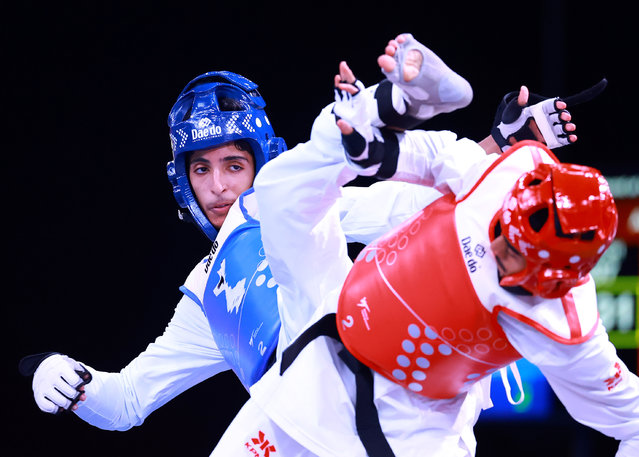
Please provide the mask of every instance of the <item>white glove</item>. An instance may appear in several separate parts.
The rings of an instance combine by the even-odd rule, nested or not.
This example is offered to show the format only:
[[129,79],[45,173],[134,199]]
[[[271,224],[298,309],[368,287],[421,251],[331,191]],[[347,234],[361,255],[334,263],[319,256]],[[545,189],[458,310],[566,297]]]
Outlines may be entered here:
[[33,377],[32,386],[36,403],[41,410],[48,413],[57,414],[76,404],[83,392],[79,388],[91,381],[91,376],[83,365],[67,356],[56,353],[44,359],[36,369]]
[[396,133],[380,129],[374,126],[369,106],[375,105],[373,94],[365,89],[360,80],[351,84],[357,88],[358,92],[352,95],[345,90],[335,89],[335,103],[333,109],[336,118],[346,120],[354,130],[350,135],[342,135],[342,143],[346,152],[347,160],[360,175],[367,176],[374,176],[381,179],[387,179],[393,175],[397,167],[398,146]]
[[[362,82],[358,80],[351,84],[358,89],[358,92],[352,95],[346,91],[335,88],[335,103],[333,109],[334,114],[339,118],[347,121],[363,138],[368,143],[372,143],[375,139],[381,140],[379,129],[373,126],[373,120],[370,111],[370,106],[375,104],[373,94],[366,90]],[[356,153],[352,151],[348,151],[352,159],[361,160],[367,157],[367,150]]]

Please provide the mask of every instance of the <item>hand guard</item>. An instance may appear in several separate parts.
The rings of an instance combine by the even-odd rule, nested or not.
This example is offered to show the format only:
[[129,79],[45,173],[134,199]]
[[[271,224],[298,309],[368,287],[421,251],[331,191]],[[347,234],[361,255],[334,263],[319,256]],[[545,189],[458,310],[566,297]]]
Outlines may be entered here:
[[544,142],[551,149],[571,144],[570,133],[565,128],[570,121],[561,120],[561,114],[568,111],[557,109],[557,101],[564,101],[567,106],[573,106],[592,99],[602,92],[608,82],[604,79],[594,86],[578,94],[562,99],[557,97],[552,99],[531,93],[528,102],[537,102],[533,105],[520,106],[517,102],[518,92],[511,92],[505,95],[497,110],[494,122],[490,133],[501,149],[505,151],[516,142],[529,139]]
[[382,130],[372,125],[375,117],[371,116],[370,107],[375,104],[372,93],[364,90],[364,86],[359,80],[352,84],[359,90],[353,95],[345,91],[335,88],[335,101],[333,112],[338,120],[343,119],[349,123],[355,131],[349,135],[342,135],[342,143],[346,152],[347,160],[354,165],[360,175],[377,177],[385,180],[394,174],[397,166],[397,159],[399,151],[397,138],[394,132]]
[[88,370],[80,363],[64,355],[56,353],[30,355],[22,359],[19,366],[20,373],[26,376],[33,374],[32,386],[36,403],[41,410],[48,413],[59,414],[75,405],[83,393],[80,388],[90,382],[92,378]]

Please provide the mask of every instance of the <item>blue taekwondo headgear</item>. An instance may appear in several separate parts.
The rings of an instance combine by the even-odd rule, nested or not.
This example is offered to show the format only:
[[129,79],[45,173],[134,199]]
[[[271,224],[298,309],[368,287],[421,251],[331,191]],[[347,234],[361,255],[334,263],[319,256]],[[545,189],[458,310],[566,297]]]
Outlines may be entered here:
[[[267,162],[285,150],[286,145],[283,139],[275,136],[269,120],[264,110],[266,103],[258,91],[258,85],[243,76],[227,71],[215,71],[200,75],[187,84],[180,94],[168,117],[169,133],[173,154],[173,160],[167,164],[167,174],[180,209],[179,213],[180,219],[193,221],[212,242],[217,235],[217,230],[210,222],[200,207],[189,182],[188,159],[190,151],[206,149],[237,140],[245,140],[250,144],[254,156],[256,173]],[[231,99],[233,106],[229,111],[223,99]]]

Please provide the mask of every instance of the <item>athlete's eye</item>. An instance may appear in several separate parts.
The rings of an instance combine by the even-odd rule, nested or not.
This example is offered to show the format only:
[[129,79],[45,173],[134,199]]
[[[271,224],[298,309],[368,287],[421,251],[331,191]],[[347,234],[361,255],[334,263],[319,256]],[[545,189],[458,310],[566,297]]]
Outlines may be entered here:
[[200,164],[199,164],[192,166],[191,171],[191,172],[197,174],[202,174],[207,172],[208,171],[208,167],[205,166]]

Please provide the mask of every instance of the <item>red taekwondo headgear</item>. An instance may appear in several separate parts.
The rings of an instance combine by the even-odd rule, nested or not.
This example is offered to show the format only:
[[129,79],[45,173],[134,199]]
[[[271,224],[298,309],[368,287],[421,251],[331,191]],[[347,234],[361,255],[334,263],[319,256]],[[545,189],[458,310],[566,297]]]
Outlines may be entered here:
[[533,170],[522,175],[504,201],[503,207],[496,216],[501,224],[502,232],[510,244],[526,258],[526,266],[523,271],[502,278],[500,284],[504,286],[520,286],[534,294],[546,298],[557,298],[564,295],[586,277],[615,237],[618,223],[617,209],[607,182],[599,171],[591,167],[569,164],[550,164],[542,163]]

